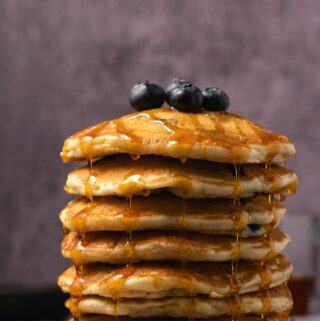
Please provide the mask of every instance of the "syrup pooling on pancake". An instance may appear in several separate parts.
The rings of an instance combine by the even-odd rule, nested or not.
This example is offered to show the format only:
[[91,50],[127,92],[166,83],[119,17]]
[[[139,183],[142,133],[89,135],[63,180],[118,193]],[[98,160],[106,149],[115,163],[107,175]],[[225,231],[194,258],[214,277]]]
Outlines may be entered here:
[[[285,136],[271,132],[239,116],[230,114],[209,112],[205,113],[183,113],[170,109],[155,109],[127,115],[115,120],[105,122],[84,130],[73,135],[66,140],[61,155],[64,161],[85,159],[89,156],[94,158],[119,153],[127,153],[135,155],[154,154],[184,159],[189,158],[206,159],[213,161],[232,163],[249,163],[282,162],[295,153],[294,147]],[[85,142],[85,154],[80,147],[80,140]]]

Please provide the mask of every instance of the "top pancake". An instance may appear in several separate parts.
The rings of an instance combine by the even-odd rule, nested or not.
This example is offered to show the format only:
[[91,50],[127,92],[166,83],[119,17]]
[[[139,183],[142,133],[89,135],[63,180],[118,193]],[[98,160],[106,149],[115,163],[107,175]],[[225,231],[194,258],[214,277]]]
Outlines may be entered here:
[[114,154],[125,153],[136,155],[152,154],[184,159],[188,158],[209,160],[216,162],[235,163],[239,164],[246,163],[279,163],[284,162],[295,153],[295,148],[286,136],[274,133],[248,120],[236,115],[225,113],[208,112],[202,113],[184,113],[168,108],[160,108],[135,113],[113,120],[105,122],[78,132],[71,136],[65,141],[61,157],[65,162],[96,158]]

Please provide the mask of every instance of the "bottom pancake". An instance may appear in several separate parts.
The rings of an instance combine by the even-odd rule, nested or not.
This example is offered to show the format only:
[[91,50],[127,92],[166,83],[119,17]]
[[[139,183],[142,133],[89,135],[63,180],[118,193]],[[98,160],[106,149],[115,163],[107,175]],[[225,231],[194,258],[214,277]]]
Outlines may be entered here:
[[181,262],[145,262],[129,266],[104,264],[96,264],[84,266],[78,273],[73,265],[58,278],[58,284],[64,292],[69,292],[72,296],[95,295],[116,299],[121,298],[150,298],[150,299],[167,297],[205,295],[215,298],[231,296],[236,292],[240,294],[259,291],[261,289],[275,287],[287,281],[292,271],[292,266],[284,256],[279,255],[266,262],[261,266],[260,262],[248,262],[240,261],[237,265],[237,276],[232,276],[232,266],[230,262],[221,263],[213,262],[188,262],[187,268],[181,267]]
[[206,297],[174,297],[154,300],[150,299],[128,299],[117,301],[97,296],[75,297],[71,297],[66,303],[66,307],[70,309],[73,315],[86,314],[100,314],[126,316],[137,318],[169,317],[178,318],[186,318],[191,316],[193,318],[210,318],[228,315],[230,316],[234,315],[251,314],[259,315],[290,310],[292,307],[292,300],[290,291],[283,285],[266,291],[250,293],[222,299],[214,299]]
[[[68,321],[115,321],[115,317],[106,315],[86,314],[88,315],[81,315],[81,319],[75,317]],[[116,321],[142,321],[140,320],[147,321],[190,321],[190,318],[166,318],[165,320],[162,318],[134,318],[119,316]],[[289,317],[290,315],[289,311],[283,311],[285,312],[273,313],[269,314],[267,320],[270,321],[289,321]],[[255,315],[251,315],[247,314],[245,315],[241,315],[237,316],[237,321],[261,321],[261,316]],[[205,321],[231,321],[229,315],[224,317],[210,318],[205,319]],[[203,319],[193,319],[193,321],[203,321]]]

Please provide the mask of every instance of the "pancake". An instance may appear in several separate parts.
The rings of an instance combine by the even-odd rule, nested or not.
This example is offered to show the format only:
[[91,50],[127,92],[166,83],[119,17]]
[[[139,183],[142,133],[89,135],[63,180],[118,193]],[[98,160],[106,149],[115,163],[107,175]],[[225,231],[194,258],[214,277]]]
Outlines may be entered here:
[[235,163],[279,163],[284,162],[295,153],[295,148],[287,137],[270,131],[242,117],[227,113],[208,112],[198,113],[188,113],[178,112],[173,109],[165,108],[160,108],[127,115],[115,120],[105,122],[78,132],[68,138],[64,143],[63,150],[60,154],[64,162],[96,158],[108,155],[123,153],[138,155],[154,154],[184,159],[188,158],[209,160],[214,162]]
[[238,314],[256,314],[286,311],[292,307],[292,300],[291,295],[286,286],[281,286],[258,293],[250,293],[228,298],[220,299],[216,299],[205,297],[173,297],[154,300],[150,299],[124,299],[116,302],[111,299],[97,296],[72,297],[65,303],[74,315],[81,313],[89,313],[114,315],[116,310],[118,316],[124,315],[136,318],[161,317],[170,317],[174,318],[181,317],[207,318]]
[[[115,317],[112,315],[105,315],[89,314],[81,315],[81,321],[114,321]],[[267,318],[268,321],[289,321],[289,311],[283,311],[285,312],[273,313],[269,314]],[[236,321],[261,321],[261,316],[249,314],[241,315],[237,316]],[[145,321],[145,318],[132,318],[124,316],[117,316],[117,321]],[[229,316],[223,316],[225,317],[207,318],[204,320],[208,321],[231,321]],[[167,317],[164,321],[187,321],[190,319],[188,318],[171,318]],[[163,321],[163,318],[148,318],[148,321]],[[203,319],[194,319],[191,320],[198,321],[203,321]],[[68,321],[76,321],[75,317]]]
[[133,161],[128,155],[114,155],[103,159],[93,164],[91,172],[89,167],[82,167],[71,172],[68,176],[65,189],[68,193],[89,196],[87,197],[113,195],[121,196],[140,195],[148,195],[150,191],[155,192],[166,190],[180,197],[191,198],[223,197],[228,198],[248,197],[258,193],[272,193],[290,191],[294,192],[297,182],[297,176],[291,171],[277,164],[267,169],[264,165],[243,165],[240,169],[232,165],[216,163],[206,161],[192,160],[182,163],[177,159],[153,156],[145,156]]
[[177,296],[186,296],[205,295],[214,298],[219,298],[231,296],[236,292],[240,294],[258,291],[263,288],[270,288],[278,286],[286,282],[289,278],[292,271],[292,266],[284,256],[280,255],[271,259],[261,266],[260,262],[255,263],[239,262],[237,268],[237,277],[232,276],[231,266],[230,262],[226,263],[198,262],[188,262],[188,268],[182,268],[180,263],[170,262],[158,263],[144,263],[128,266],[117,266],[106,264],[95,264],[85,266],[78,274],[74,265],[67,270],[58,278],[58,284],[64,292],[70,293],[74,296],[95,295],[116,299],[125,298],[159,298]]
[[170,194],[152,194],[148,197],[137,197],[133,198],[130,205],[124,198],[112,197],[95,197],[92,202],[84,197],[73,200],[60,212],[60,219],[65,229],[82,233],[97,231],[122,231],[157,230],[186,230],[209,234],[217,234],[236,235],[240,230],[242,237],[260,236],[278,224],[283,217],[285,209],[281,203],[275,200],[270,205],[268,196],[261,195],[254,198],[244,199],[239,204],[235,204],[232,199],[204,199],[200,200],[192,199],[183,201],[179,198]]
[[65,236],[62,245],[62,255],[67,258],[72,259],[76,265],[81,265],[89,263],[104,262],[118,264],[123,264],[142,261],[169,260],[179,260],[183,262],[192,261],[224,261],[241,259],[248,260],[265,260],[279,254],[286,246],[289,241],[289,237],[278,229],[271,231],[270,237],[260,237],[239,239],[238,237],[219,235],[209,235],[192,232],[185,234],[175,232],[161,231],[142,231],[134,233],[130,241],[128,234],[123,232],[94,232],[85,234],[84,240],[76,232],[71,232]]

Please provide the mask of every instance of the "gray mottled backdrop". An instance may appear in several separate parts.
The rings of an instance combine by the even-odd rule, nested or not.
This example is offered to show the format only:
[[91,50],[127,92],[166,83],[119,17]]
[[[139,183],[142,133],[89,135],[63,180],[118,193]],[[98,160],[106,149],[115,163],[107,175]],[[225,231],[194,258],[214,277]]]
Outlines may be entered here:
[[[287,202],[289,215],[319,215],[320,132],[319,128],[320,74],[320,2],[316,0],[268,1],[209,1],[147,0],[118,1],[46,0],[1,0],[0,5],[0,144],[1,148],[0,185],[1,218],[0,227],[0,282],[52,282],[67,264],[60,256],[59,245],[62,235],[57,215],[69,198],[64,192],[63,187],[66,175],[73,165],[63,165],[58,156],[65,137],[78,129],[132,111],[128,106],[127,93],[134,82],[147,79],[166,85],[173,77],[180,76],[188,78],[199,86],[214,85],[222,87],[229,93],[232,102],[230,110],[245,116],[270,128],[288,135],[296,145],[299,152],[297,157],[288,164],[300,174],[301,183],[298,195]],[[300,236],[301,230],[299,225],[293,228]]]

